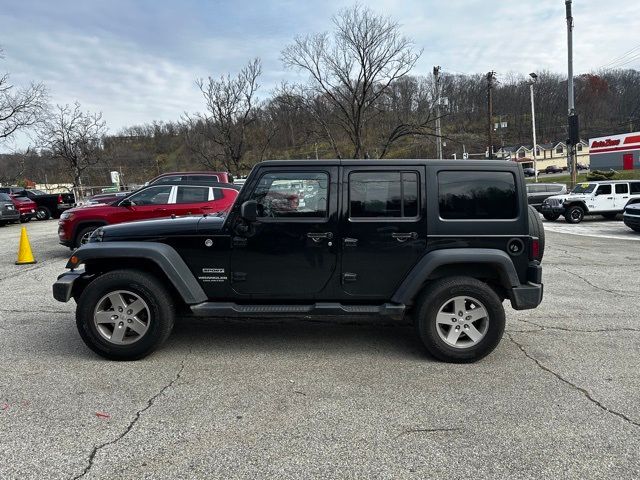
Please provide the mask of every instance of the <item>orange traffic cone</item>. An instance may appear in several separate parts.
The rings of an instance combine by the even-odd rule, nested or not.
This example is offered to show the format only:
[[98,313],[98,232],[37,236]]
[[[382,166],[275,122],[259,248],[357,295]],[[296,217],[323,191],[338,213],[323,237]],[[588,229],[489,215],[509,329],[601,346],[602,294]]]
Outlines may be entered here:
[[15,261],[16,265],[28,264],[32,264],[37,263],[32,253],[27,233],[26,227],[22,226],[18,252],[18,258],[16,262]]

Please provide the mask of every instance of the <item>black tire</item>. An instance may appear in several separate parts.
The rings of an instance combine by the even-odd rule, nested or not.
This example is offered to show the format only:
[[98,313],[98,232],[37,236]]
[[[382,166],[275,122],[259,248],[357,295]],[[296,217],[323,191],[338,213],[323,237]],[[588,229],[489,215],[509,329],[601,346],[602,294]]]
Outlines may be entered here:
[[78,248],[83,245],[86,241],[83,244],[83,238],[88,240],[88,236],[100,226],[93,225],[93,226],[84,227],[78,230],[75,237],[74,242],[74,248]]
[[631,226],[630,228],[636,232],[640,232],[640,227]]
[[602,217],[608,220],[612,220],[616,218],[617,214],[618,213],[605,213],[607,214],[602,214]]
[[[437,359],[445,362],[458,363],[471,363],[481,359],[493,351],[501,340],[505,326],[505,313],[500,298],[487,284],[471,277],[451,277],[438,280],[427,287],[419,299],[416,306],[415,325],[419,336],[428,352]],[[485,306],[489,319],[488,328],[483,338],[474,345],[466,348],[457,348],[446,343],[438,334],[436,318],[441,306],[454,297],[465,295],[475,298]]]
[[538,238],[539,246],[539,255],[536,260],[542,261],[544,255],[545,243],[545,235],[544,226],[537,211],[534,207],[528,205],[529,229],[530,235]]
[[573,205],[567,209],[564,215],[565,219],[567,223],[575,224],[579,223],[583,220],[584,216],[584,210],[581,206],[577,205]]
[[544,213],[543,215],[546,220],[549,221],[556,221],[560,216],[560,214]]
[[51,217],[51,213],[50,211],[47,207],[41,206],[37,208],[36,214],[36,218],[39,220],[49,220]]
[[29,223],[31,221],[31,217],[21,217],[20,219],[20,223]]
[[[162,345],[170,335],[174,322],[174,307],[171,295],[156,278],[144,272],[135,270],[118,270],[103,274],[87,285],[77,302],[76,317],[76,323],[80,336],[88,347],[100,356],[112,360],[136,360],[146,357]],[[131,344],[119,345],[112,343],[100,334],[94,322],[94,312],[100,299],[109,293],[119,290],[125,290],[133,292],[146,302],[149,308],[148,329],[140,339]]]
[[7,222],[5,221],[0,221],[0,227],[3,227],[7,225]]

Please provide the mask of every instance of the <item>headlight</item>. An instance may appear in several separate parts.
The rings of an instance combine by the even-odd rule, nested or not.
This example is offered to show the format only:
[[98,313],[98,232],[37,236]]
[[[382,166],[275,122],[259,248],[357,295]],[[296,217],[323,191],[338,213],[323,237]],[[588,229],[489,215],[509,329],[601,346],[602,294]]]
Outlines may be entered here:
[[69,220],[73,218],[74,214],[68,211],[64,211],[60,216],[60,220]]
[[103,228],[100,227],[95,230],[94,231],[90,236],[88,242],[91,243],[98,242],[102,242],[103,240],[104,232]]

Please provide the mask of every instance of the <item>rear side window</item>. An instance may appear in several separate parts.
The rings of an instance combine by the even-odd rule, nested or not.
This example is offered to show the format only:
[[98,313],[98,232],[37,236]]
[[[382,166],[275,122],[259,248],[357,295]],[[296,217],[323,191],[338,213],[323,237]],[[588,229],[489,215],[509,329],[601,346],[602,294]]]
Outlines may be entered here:
[[616,184],[615,187],[615,193],[618,194],[625,194],[629,193],[628,186],[627,184]]
[[212,183],[218,183],[219,179],[217,175],[192,175],[187,177],[187,181],[195,183],[199,183],[203,185],[208,185]]
[[439,172],[438,177],[439,210],[441,218],[446,219],[464,220],[469,219],[477,220],[486,219],[515,219],[518,214],[518,197],[516,193],[515,176],[510,172],[455,171]]
[[198,203],[207,202],[209,197],[209,187],[185,186],[179,186],[177,192],[176,203],[180,204],[189,203]]
[[184,176],[167,176],[159,179],[153,183],[155,185],[168,184],[180,182],[186,179],[185,178]]
[[630,184],[630,192],[633,194],[640,194],[640,182],[634,182]]
[[418,178],[417,172],[352,172],[349,176],[349,217],[354,218],[414,218],[418,216],[418,205],[419,201]]
[[543,185],[539,185],[529,184],[528,186],[527,184],[527,189],[528,193],[538,193],[545,192],[547,188]]

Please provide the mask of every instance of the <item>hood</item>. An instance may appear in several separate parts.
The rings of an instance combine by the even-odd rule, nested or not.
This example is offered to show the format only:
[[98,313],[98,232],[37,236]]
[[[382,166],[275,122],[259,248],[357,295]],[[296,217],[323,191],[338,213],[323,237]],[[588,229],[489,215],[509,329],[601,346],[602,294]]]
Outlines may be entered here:
[[160,219],[137,221],[124,223],[102,227],[103,233],[103,241],[123,241],[127,239],[156,238],[160,237],[193,235],[207,233],[215,233],[220,231],[224,222],[224,218],[213,216],[188,216],[186,217],[180,217]]

